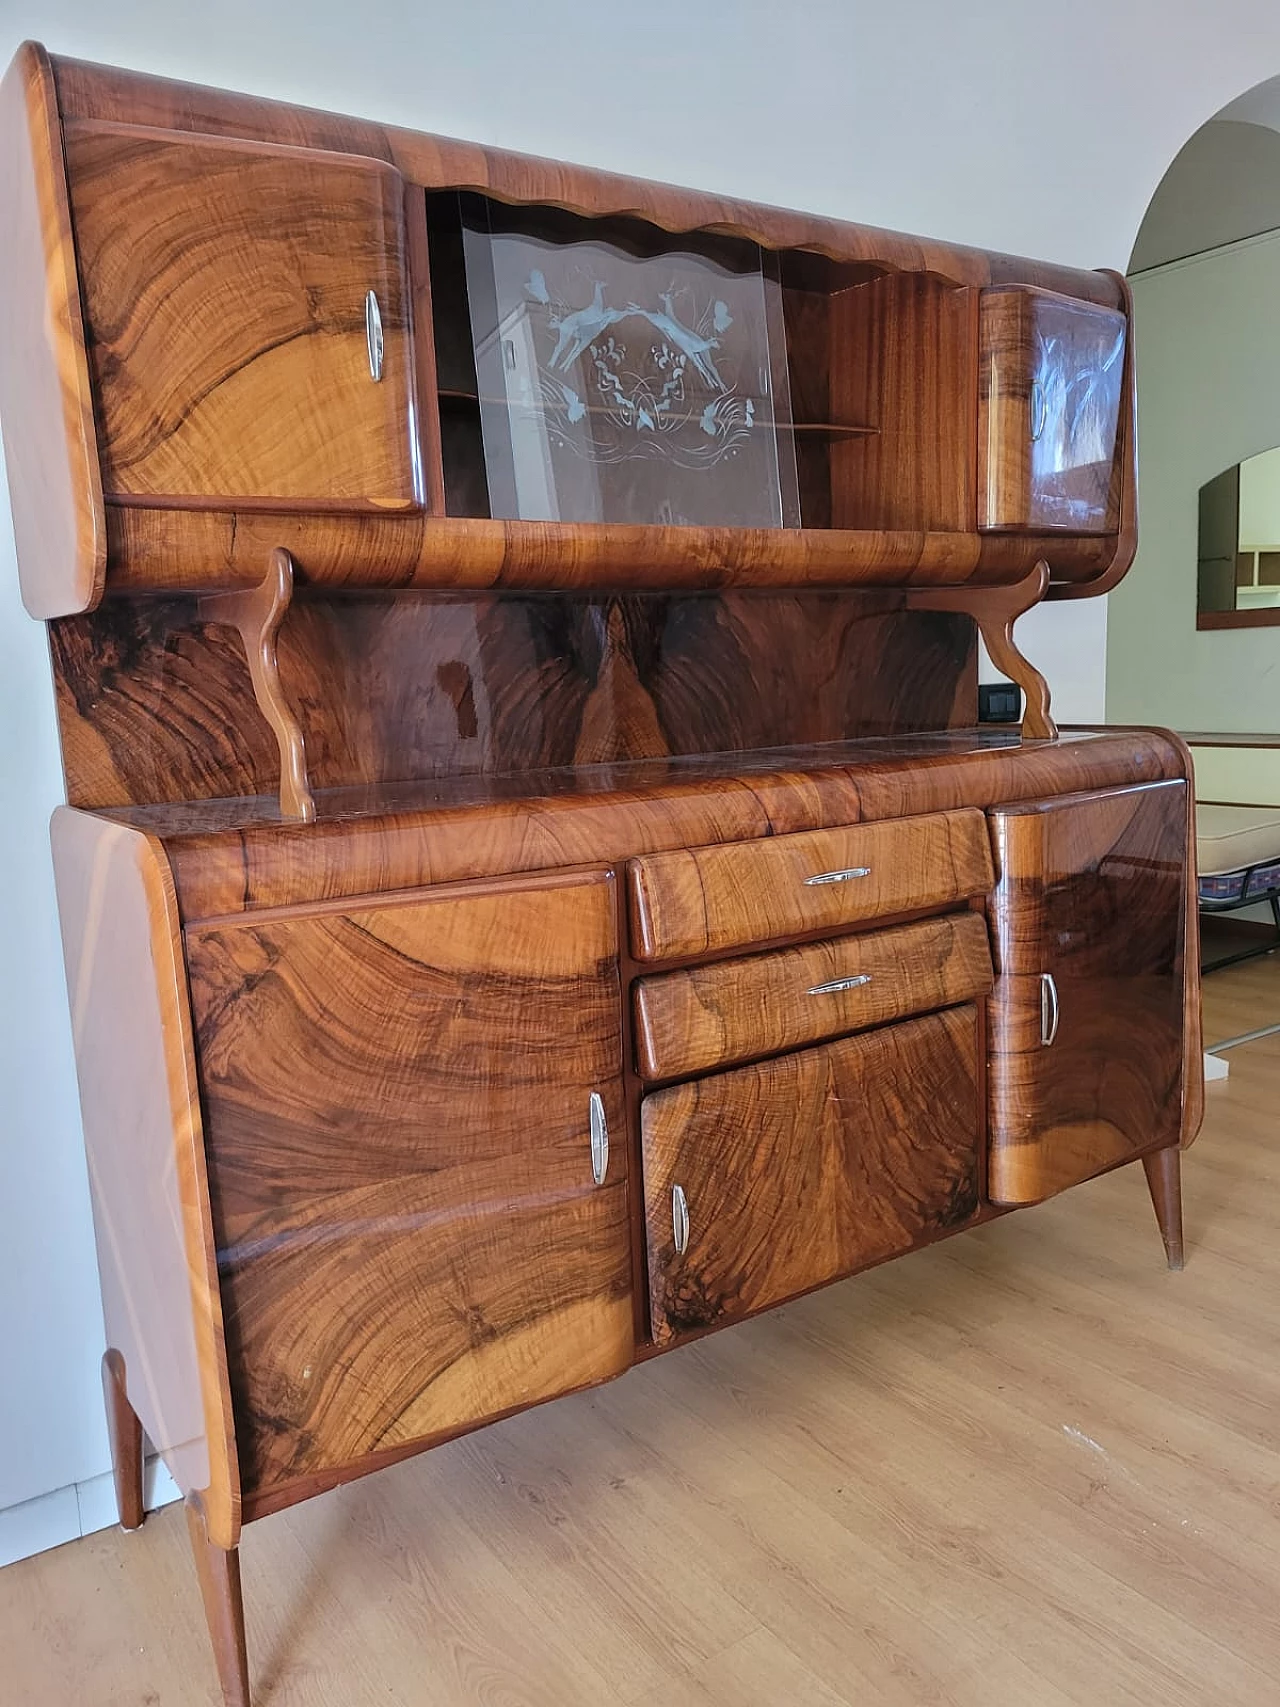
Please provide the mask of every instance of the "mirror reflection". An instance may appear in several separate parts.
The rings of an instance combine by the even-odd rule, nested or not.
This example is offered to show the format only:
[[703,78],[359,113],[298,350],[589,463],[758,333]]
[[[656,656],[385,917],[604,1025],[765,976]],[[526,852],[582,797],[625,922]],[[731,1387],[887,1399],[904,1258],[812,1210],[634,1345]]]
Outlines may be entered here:
[[1198,607],[1201,612],[1246,611],[1280,607],[1280,450],[1278,446],[1229,468],[1201,488],[1199,496]]

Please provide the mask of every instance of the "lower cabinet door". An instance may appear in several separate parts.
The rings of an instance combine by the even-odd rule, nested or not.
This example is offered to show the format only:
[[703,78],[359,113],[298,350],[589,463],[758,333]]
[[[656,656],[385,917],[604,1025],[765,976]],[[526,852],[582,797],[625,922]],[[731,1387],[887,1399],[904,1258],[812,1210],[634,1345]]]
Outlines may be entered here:
[[1021,805],[992,813],[998,872],[991,914],[997,981],[990,1003],[990,1197],[1010,1204],[1037,1201],[1150,1148],[1175,1143],[1180,1135],[1183,1076],[1184,943],[1188,845],[1187,784],[1173,781]]
[[633,1346],[614,881],[607,873],[451,887],[406,898],[256,914],[188,928],[187,946],[228,1357],[244,1492],[251,1501],[290,1481],[321,1475],[615,1374],[630,1364]]
[[974,1007],[968,1005],[653,1093],[642,1104],[643,1160],[653,1337],[660,1344],[690,1331],[729,1322],[918,1244],[971,1218],[979,1202],[979,1132]]

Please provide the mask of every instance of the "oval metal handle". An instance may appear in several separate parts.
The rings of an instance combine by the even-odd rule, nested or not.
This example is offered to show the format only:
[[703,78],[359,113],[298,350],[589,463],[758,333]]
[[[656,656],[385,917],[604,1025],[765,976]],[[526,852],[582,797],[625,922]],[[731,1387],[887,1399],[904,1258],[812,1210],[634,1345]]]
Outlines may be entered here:
[[592,1091],[589,1101],[589,1118],[592,1170],[596,1186],[604,1185],[607,1174],[609,1159],[609,1139],[607,1119],[603,1101],[599,1093]]
[[677,1254],[683,1255],[687,1251],[690,1229],[689,1213],[685,1193],[679,1183],[672,1186],[672,1218],[674,1243]]
[[1047,1047],[1052,1045],[1058,1033],[1060,1014],[1059,994],[1053,974],[1041,973],[1041,1045]]
[[820,995],[837,993],[869,984],[872,980],[870,975],[856,975],[828,981],[809,988],[806,992],[809,995]]
[[854,867],[817,874],[804,879],[805,886],[810,886],[845,882],[870,875],[871,867]]
[[1048,415],[1048,405],[1046,389],[1040,379],[1032,382],[1030,395],[1031,431],[1031,443],[1038,442],[1046,428]]
[[379,302],[374,290],[369,290],[366,295],[365,312],[368,361],[371,378],[376,383],[382,380],[384,361],[384,336]]

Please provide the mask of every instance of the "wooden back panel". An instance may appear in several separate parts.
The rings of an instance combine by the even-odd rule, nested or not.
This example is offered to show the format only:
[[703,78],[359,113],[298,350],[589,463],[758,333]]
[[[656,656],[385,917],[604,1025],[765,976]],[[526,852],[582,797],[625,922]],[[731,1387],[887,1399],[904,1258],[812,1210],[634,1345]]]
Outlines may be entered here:
[[[578,599],[559,597],[448,599],[414,595],[341,601],[301,600],[290,611],[279,640],[283,686],[304,732],[312,785],[321,788],[465,774],[488,774],[705,752],[728,752],[971,725],[977,716],[974,626],[965,616],[906,613],[893,595],[832,594]],[[280,766],[273,737],[253,698],[243,651],[233,629],[199,623],[193,598],[107,602],[98,611],[51,625],[69,798],[80,806],[101,806],[276,792]]]

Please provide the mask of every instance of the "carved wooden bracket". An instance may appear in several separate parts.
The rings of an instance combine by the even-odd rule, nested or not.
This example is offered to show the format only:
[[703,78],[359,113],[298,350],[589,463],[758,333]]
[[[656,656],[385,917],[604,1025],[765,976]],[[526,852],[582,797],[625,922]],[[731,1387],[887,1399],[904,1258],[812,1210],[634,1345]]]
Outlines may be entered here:
[[1024,694],[1023,737],[1030,739],[1055,739],[1058,731],[1050,712],[1050,690],[1043,676],[1016,646],[1012,634],[1017,619],[1043,599],[1049,584],[1049,565],[1041,560],[1026,578],[1010,586],[991,588],[952,587],[911,590],[908,594],[908,609],[965,613],[974,617],[993,664],[1022,689]]
[[257,704],[276,735],[280,753],[280,804],[282,816],[312,822],[317,812],[308,781],[304,738],[281,687],[277,655],[277,636],[292,599],[294,584],[294,563],[288,551],[282,548],[272,551],[268,573],[257,588],[200,597],[197,614],[203,622],[228,624],[238,629],[243,643]]

